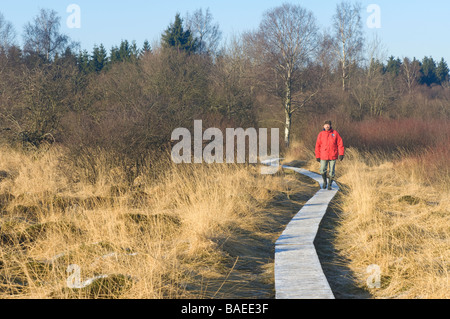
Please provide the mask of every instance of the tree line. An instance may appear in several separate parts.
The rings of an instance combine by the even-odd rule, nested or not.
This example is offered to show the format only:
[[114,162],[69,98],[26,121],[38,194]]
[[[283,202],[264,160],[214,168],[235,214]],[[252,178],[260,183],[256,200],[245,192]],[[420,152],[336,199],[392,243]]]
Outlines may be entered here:
[[166,148],[170,142],[170,133],[177,127],[192,127],[194,119],[201,119],[210,127],[278,127],[284,131],[284,141],[287,148],[293,138],[301,139],[304,124],[327,115],[357,122],[372,117],[419,117],[448,118],[450,95],[448,65],[444,59],[396,57],[384,58],[377,41],[369,42],[364,36],[360,4],[343,1],[337,5],[330,32],[319,29],[314,13],[298,5],[286,3],[265,12],[257,29],[234,37],[223,46],[221,32],[210,11],[199,9],[183,18],[178,13],[161,36],[160,42],[153,49],[147,40],[140,47],[133,41],[123,40],[108,51],[101,43],[89,52],[60,32],[60,19],[54,10],[42,9],[36,17],[24,27],[22,48],[15,44],[14,27],[0,13],[0,127],[3,133],[1,137],[5,142],[38,147],[43,143],[51,141],[68,145],[76,155],[96,147],[107,149],[136,170],[145,153]]

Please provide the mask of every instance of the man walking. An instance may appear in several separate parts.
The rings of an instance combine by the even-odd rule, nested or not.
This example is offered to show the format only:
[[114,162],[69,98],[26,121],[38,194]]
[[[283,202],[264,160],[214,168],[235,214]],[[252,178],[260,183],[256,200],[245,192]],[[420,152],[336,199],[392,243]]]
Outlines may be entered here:
[[[341,162],[344,158],[344,153],[345,151],[343,141],[341,137],[338,132],[333,129],[331,121],[327,121],[324,123],[324,127],[323,131],[319,133],[315,149],[316,160],[321,163],[320,169],[320,173],[324,179],[323,189],[331,190],[332,183],[335,177],[335,171],[336,161],[338,158]],[[329,169],[328,179],[327,181],[327,177],[328,165]]]

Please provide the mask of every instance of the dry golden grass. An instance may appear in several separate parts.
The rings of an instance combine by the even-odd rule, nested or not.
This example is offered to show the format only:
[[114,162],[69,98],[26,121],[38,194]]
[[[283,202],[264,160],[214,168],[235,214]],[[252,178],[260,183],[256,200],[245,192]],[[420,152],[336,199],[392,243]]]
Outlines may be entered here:
[[[260,175],[257,166],[221,165],[175,165],[168,161],[147,163],[138,178],[130,185],[123,170],[114,165],[103,152],[78,159],[78,169],[68,161],[64,150],[56,147],[46,151],[26,153],[3,147],[0,151],[2,178],[0,185],[1,224],[0,233],[0,298],[174,298],[223,296],[226,280],[235,277],[234,288],[245,285],[235,274],[230,275],[240,256],[252,250],[251,244],[260,245],[262,237],[266,245],[264,254],[251,267],[260,269],[267,282],[273,280],[273,261],[270,257],[270,243],[276,239],[276,234],[289,219],[277,217],[277,212],[267,212],[267,204],[278,194],[288,194],[301,183],[293,177],[271,176]],[[76,276],[76,267],[80,270],[80,281],[104,275],[86,289],[69,289],[66,283]],[[278,229],[269,229],[279,218]],[[92,179],[88,172],[96,172],[96,178]],[[68,272],[68,265],[76,265]],[[240,252],[230,253],[239,248]]]
[[[410,163],[406,166],[402,164],[411,160],[407,157],[393,162],[392,157],[384,154],[362,154],[353,149],[349,149],[344,162],[339,165],[340,175],[339,180],[344,186],[344,194],[341,206],[342,213],[340,223],[336,230],[336,246],[344,256],[350,260],[350,267],[359,278],[361,287],[367,288],[366,280],[369,276],[366,271],[368,266],[374,264],[380,266],[381,276],[381,289],[369,289],[374,298],[449,298],[450,226],[450,198],[446,188],[450,180],[436,180],[430,186],[428,179],[419,177],[428,175],[413,174],[418,168],[411,169]],[[406,154],[399,154],[400,158]]]
[[[302,184],[294,174],[261,175],[256,166],[222,165],[173,165],[170,161],[149,162],[130,186],[125,173],[102,152],[80,159],[77,167],[69,164],[64,150],[56,148],[43,152],[23,153],[5,147],[0,150],[0,242],[0,298],[171,298],[270,297],[273,284],[272,244],[301,205],[317,190],[315,186]],[[381,289],[369,289],[374,298],[449,298],[449,205],[448,178],[444,177],[431,184],[422,162],[404,155],[363,154],[349,148],[344,162],[338,164],[338,181],[342,184],[343,192],[334,244],[358,279],[359,287],[366,288],[367,266],[375,264],[381,268]],[[76,274],[67,272],[69,264],[79,266],[81,280],[107,274],[86,289],[69,289],[66,282]],[[310,170],[318,170],[313,154],[300,145],[295,145],[285,161],[302,160]],[[296,206],[291,203],[296,191]],[[89,174],[95,171],[95,180]]]
[[[450,298],[449,272],[450,266],[450,186],[449,165],[445,158],[436,155],[443,153],[432,150],[423,153],[419,156],[402,151],[395,154],[373,153],[362,153],[354,149],[347,149],[345,161],[337,163],[337,179],[341,186],[343,193],[338,204],[338,224],[333,230],[334,246],[340,255],[339,260],[345,260],[357,281],[357,286],[370,292],[373,298]],[[298,144],[286,156],[287,161],[302,159],[308,161],[305,168],[318,172],[318,166],[311,151]],[[367,283],[370,273],[366,272],[370,265],[379,265],[381,273],[381,288],[370,289]]]
[[286,163],[291,163],[294,161],[308,161],[314,158],[315,157],[314,153],[309,150],[304,144],[296,140],[294,140],[293,142],[292,140],[289,150],[284,154],[283,161]]

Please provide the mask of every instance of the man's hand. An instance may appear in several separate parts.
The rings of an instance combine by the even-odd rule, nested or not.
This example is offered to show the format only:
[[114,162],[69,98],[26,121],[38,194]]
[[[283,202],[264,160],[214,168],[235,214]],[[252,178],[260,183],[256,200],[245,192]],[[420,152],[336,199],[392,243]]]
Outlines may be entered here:
[[320,164],[321,160],[320,158],[316,158],[317,162],[319,162]]
[[340,155],[339,158],[340,161],[343,161],[344,157],[344,155]]

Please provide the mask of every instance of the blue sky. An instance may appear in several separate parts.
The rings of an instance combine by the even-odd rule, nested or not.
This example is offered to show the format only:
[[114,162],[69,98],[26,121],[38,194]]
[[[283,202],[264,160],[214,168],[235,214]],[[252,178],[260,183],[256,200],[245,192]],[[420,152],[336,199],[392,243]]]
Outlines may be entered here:
[[[140,48],[147,38],[151,43],[159,40],[161,34],[173,20],[178,11],[183,17],[186,12],[192,12],[199,8],[210,9],[215,21],[219,24],[225,39],[257,27],[264,11],[286,2],[299,4],[313,12],[322,28],[329,28],[336,5],[341,0],[292,0],[288,1],[266,0],[167,0],[163,1],[139,0],[19,0],[12,1],[1,0],[0,11],[8,21],[12,22],[17,32],[17,40],[21,45],[23,26],[36,16],[40,8],[53,9],[60,15],[62,24],[61,31],[69,35],[71,39],[80,42],[82,48],[92,52],[93,45],[102,43],[108,50],[114,45],[119,45],[122,39],[135,40]],[[363,8],[362,16],[366,35],[369,39],[376,33],[382,43],[387,55],[414,57],[421,59],[425,56],[431,56],[437,60],[443,57],[450,64],[450,43],[445,32],[450,31],[450,1],[436,0],[395,0],[360,0]],[[371,4],[377,4],[381,10],[381,28],[377,29],[367,27],[366,22],[370,15],[365,9]],[[70,14],[66,11],[69,4],[77,4],[81,10],[81,28],[68,28],[66,21]]]

